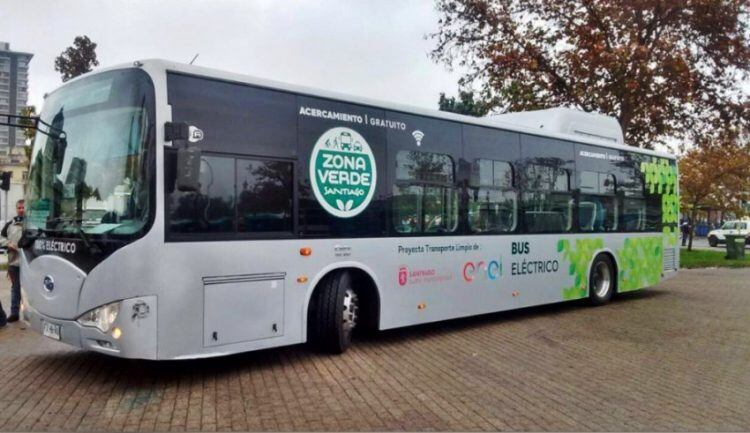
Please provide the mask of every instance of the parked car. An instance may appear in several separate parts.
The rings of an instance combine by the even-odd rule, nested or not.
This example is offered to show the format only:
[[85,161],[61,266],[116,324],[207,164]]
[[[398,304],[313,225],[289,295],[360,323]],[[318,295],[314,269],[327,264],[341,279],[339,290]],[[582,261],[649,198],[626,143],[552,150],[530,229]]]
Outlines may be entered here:
[[713,230],[708,233],[708,241],[710,246],[714,247],[720,244],[726,243],[725,235],[742,235],[746,236],[746,243],[750,243],[750,222],[748,221],[734,220],[736,221],[727,221],[721,228]]

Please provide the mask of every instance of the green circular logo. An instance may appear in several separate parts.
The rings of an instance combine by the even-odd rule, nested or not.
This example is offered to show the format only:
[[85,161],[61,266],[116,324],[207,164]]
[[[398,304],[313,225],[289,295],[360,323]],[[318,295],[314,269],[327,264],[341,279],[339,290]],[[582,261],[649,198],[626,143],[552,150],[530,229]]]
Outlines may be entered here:
[[313,149],[310,160],[310,177],[313,191],[317,200],[325,210],[335,216],[342,218],[349,218],[357,215],[366,209],[375,191],[377,176],[375,159],[371,149],[363,137],[354,130],[344,127],[335,127],[324,132],[317,141]]

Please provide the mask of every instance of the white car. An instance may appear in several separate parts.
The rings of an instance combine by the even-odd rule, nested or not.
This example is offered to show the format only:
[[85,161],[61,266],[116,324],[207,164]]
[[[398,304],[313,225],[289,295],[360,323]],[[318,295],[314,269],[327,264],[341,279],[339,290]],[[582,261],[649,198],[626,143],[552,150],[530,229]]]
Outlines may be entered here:
[[750,221],[743,221],[737,220],[735,221],[731,221],[725,222],[721,228],[713,230],[708,233],[708,241],[710,246],[714,247],[721,243],[726,243],[725,235],[742,235],[746,236],[746,243],[750,243]]

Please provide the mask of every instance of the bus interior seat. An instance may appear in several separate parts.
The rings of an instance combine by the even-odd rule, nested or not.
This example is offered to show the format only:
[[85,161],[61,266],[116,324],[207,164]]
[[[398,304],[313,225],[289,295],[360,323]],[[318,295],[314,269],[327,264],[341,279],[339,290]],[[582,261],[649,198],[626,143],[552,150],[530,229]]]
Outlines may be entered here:
[[587,201],[579,203],[579,222],[581,230],[586,231],[593,231],[597,215],[597,205],[592,202]]

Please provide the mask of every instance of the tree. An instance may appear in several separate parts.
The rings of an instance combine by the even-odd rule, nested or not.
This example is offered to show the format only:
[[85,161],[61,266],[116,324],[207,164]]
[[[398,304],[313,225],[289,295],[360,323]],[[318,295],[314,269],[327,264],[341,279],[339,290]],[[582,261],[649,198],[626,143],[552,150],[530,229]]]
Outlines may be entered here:
[[[706,142],[687,151],[679,161],[680,183],[680,196],[682,212],[688,214],[693,225],[696,220],[697,212],[703,207],[710,207],[727,211],[733,211],[739,214],[744,212],[742,204],[750,191],[750,144],[735,137],[724,137],[716,141]],[[691,230],[689,238],[688,250],[692,249],[693,234]]]
[[[22,119],[19,123],[24,126],[23,131],[24,136],[26,140],[33,140],[35,136],[36,132],[33,121],[26,119]],[[21,108],[20,115],[32,118],[37,116],[36,110],[35,106],[32,105]]]
[[440,17],[438,31],[430,36],[437,42],[430,56],[452,68],[456,64],[468,71],[459,82],[460,87],[479,87],[497,111],[519,111],[561,106],[570,106],[586,111],[597,111],[617,118],[629,144],[650,148],[670,135],[687,138],[700,135],[703,130],[733,124],[750,125],[750,97],[738,83],[750,76],[750,49],[749,0],[645,0],[631,1],[588,0],[436,0]]
[[[25,126],[23,132],[25,139],[33,144],[33,142],[36,132],[33,121],[24,119],[20,121],[21,125]],[[32,105],[22,108],[20,114],[23,116],[34,117],[38,116],[37,115],[35,106]],[[31,161],[32,146],[27,144],[24,148],[27,163]]]
[[486,115],[490,110],[490,105],[482,101],[476,100],[472,91],[462,91],[459,91],[458,99],[455,97],[446,97],[445,93],[440,93],[439,103],[439,110],[443,111],[472,116],[480,117]]
[[61,53],[55,60],[55,70],[61,73],[63,82],[65,82],[84,73],[91,71],[93,67],[98,66],[99,64],[95,50],[96,50],[97,44],[91,41],[88,36],[77,36],[74,40],[74,44]]

